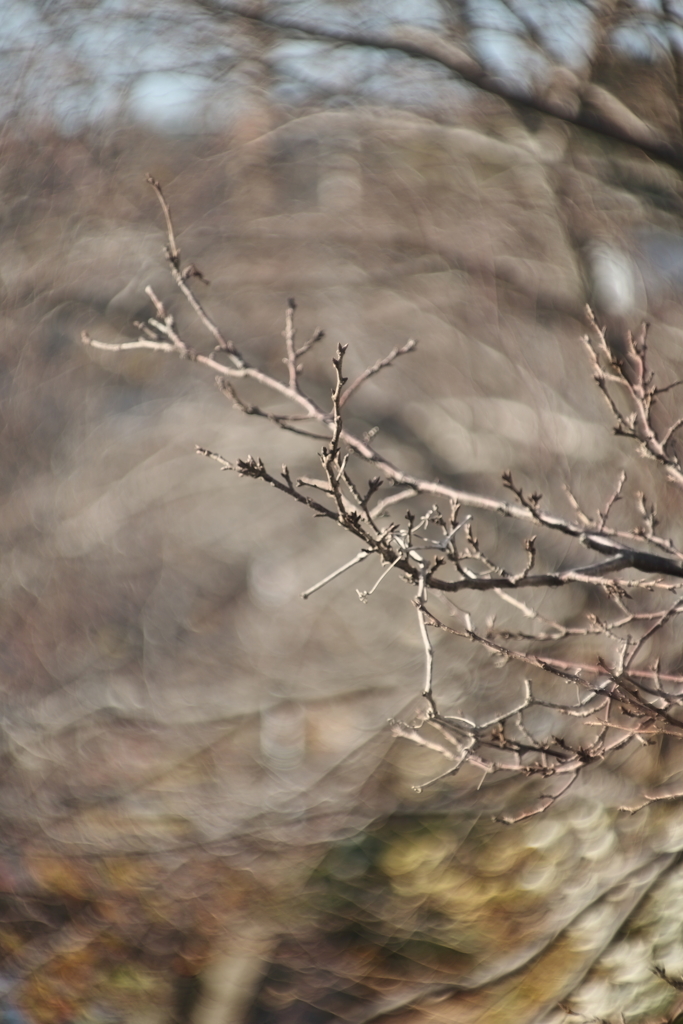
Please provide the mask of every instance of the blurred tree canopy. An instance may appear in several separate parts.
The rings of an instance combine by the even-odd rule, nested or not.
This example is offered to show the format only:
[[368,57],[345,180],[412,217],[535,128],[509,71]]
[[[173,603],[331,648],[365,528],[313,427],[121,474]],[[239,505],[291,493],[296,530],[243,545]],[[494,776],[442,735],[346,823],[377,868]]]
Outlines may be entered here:
[[[387,718],[410,718],[419,702],[423,653],[409,598],[391,575],[367,606],[355,594],[376,581],[365,564],[302,604],[297,595],[353,555],[349,539],[284,500],[194,457],[195,442],[236,458],[250,452],[305,476],[319,465],[313,445],[236,414],[195,366],[136,352],[111,355],[77,345],[81,329],[115,345],[137,338],[150,284],[191,336],[191,313],[175,299],[164,265],[162,220],[144,173],[163,181],[184,252],[212,283],[196,287],[225,334],[269,373],[280,374],[286,297],[296,295],[302,339],[321,326],[330,338],[307,357],[305,385],[318,401],[329,401],[331,350],[348,341],[347,365],[356,373],[414,335],[420,349],[365,386],[348,416],[356,433],[375,430],[383,453],[411,473],[498,496],[506,468],[569,515],[565,484],[588,510],[603,507],[624,468],[631,496],[651,486],[646,466],[612,430],[578,343],[586,301],[592,302],[614,352],[623,354],[627,330],[648,319],[653,368],[664,385],[683,377],[683,218],[681,102],[683,3],[592,0],[453,0],[255,3],[5,0],[0,56],[2,365],[0,667],[3,685],[0,881],[3,1010],[7,1021],[306,1021],[432,1018],[445,1021],[675,1020],[683,962],[680,804],[673,799],[625,815],[643,784],[676,792],[683,763],[673,736],[599,766],[547,814],[510,828],[491,817],[525,800],[525,786],[485,784],[475,772],[418,793],[414,788],[444,769],[440,753],[391,738]],[[486,716],[533,671],[443,634],[438,641],[435,685],[450,713]],[[570,627],[606,610],[581,586],[540,596],[535,610]],[[520,629],[520,609],[475,594],[466,609],[501,634]],[[676,622],[670,622],[654,655],[664,676],[682,672]],[[526,534],[483,521],[479,537],[500,560]],[[681,548],[680,506],[655,484],[661,528]],[[540,647],[559,661],[571,657],[567,638]],[[672,423],[681,404],[675,389],[659,402]],[[593,663],[600,650],[585,636],[581,660]],[[551,569],[566,566],[558,543]]]

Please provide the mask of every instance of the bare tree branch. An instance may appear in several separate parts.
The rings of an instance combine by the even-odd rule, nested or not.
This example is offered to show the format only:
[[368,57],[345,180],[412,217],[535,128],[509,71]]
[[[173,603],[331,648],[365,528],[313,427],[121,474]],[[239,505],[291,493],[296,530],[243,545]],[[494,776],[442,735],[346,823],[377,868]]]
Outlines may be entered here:
[[[151,181],[166,217],[168,236],[166,255],[173,279],[213,341],[220,339],[214,356],[203,355],[180,336],[173,317],[151,289],[146,289],[155,309],[137,341],[108,345],[84,335],[84,343],[109,351],[144,349],[176,354],[215,371],[220,386],[242,413],[266,418],[284,430],[325,441],[320,454],[324,477],[294,480],[287,466],[274,476],[259,458],[228,460],[204,447],[196,450],[226,469],[264,482],[352,534],[362,547],[354,557],[302,593],[307,598],[374,554],[382,567],[370,591],[356,591],[365,602],[394,568],[417,590],[414,600],[424,658],[422,695],[428,707],[414,724],[393,722],[393,733],[443,755],[451,766],[424,786],[454,775],[467,763],[483,773],[481,779],[498,774],[555,780],[523,810],[500,818],[509,823],[540,813],[555,803],[583,771],[633,742],[646,743],[658,735],[683,739],[683,722],[676,716],[683,699],[683,676],[661,672],[658,658],[652,667],[635,664],[659,634],[683,613],[683,598],[677,597],[683,578],[683,558],[673,541],[656,533],[657,518],[653,503],[640,491],[631,500],[638,525],[629,530],[607,525],[616,503],[628,502],[626,474],[622,471],[601,507],[589,516],[569,490],[574,520],[547,512],[540,493],[528,493],[506,472],[502,484],[515,497],[512,503],[410,475],[388,462],[373,445],[371,434],[359,438],[345,427],[342,409],[364,382],[416,347],[411,340],[362,372],[348,389],[343,367],[346,344],[339,344],[332,359],[334,378],[329,409],[320,408],[301,388],[299,359],[323,336],[319,329],[301,349],[296,349],[295,302],[288,300],[284,328],[286,382],[250,365],[232,343],[228,343],[193,295],[179,266],[179,253],[169,209],[158,182]],[[522,699],[483,723],[441,713],[434,687],[434,648],[429,632],[432,627],[476,644],[502,659],[530,667],[568,686],[567,701],[557,703],[536,695],[527,679]],[[668,446],[679,421],[659,432],[652,424],[651,409],[664,388],[656,386],[647,362],[646,329],[627,342],[627,365],[613,359],[602,330],[588,311],[593,340],[584,339],[595,381],[615,421],[615,431],[634,443],[678,487],[683,486],[683,470]],[[489,555],[474,533],[473,512],[486,511],[563,536],[601,556],[591,564],[535,572],[538,536],[519,542],[525,553],[522,567],[514,572]],[[496,630],[493,617],[486,632],[476,629],[466,611],[464,630],[445,624],[428,605],[430,592],[447,595],[490,592],[540,628],[535,631]],[[605,615],[587,614],[579,624],[568,625],[546,618],[518,594],[579,585],[601,593],[612,610]],[[510,644],[585,637],[602,638],[604,651],[589,665],[516,649]],[[539,706],[580,722],[586,741],[573,744],[561,736],[535,736],[528,713]],[[249,379],[291,404],[293,412],[274,414],[240,399],[233,381]],[[408,508],[403,524],[380,521],[395,504],[423,495],[447,498],[451,510],[445,516],[436,504],[419,514]],[[375,475],[359,488],[351,468],[356,458],[372,465]],[[628,597],[651,594],[659,606],[627,608]],[[383,483],[399,489],[372,503]],[[232,365],[224,366],[215,355],[228,354]],[[324,428],[326,435],[306,430],[306,424]],[[321,496],[319,501],[301,489],[310,488]],[[670,797],[653,793],[644,801]],[[462,507],[472,510],[461,518]]]

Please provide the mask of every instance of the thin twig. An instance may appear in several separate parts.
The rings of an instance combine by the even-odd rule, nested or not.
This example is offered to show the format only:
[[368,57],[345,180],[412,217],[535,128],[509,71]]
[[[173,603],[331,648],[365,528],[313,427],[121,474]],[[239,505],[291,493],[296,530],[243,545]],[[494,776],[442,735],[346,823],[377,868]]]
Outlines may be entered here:
[[306,599],[310,596],[354,566],[365,560],[373,552],[366,550],[361,550],[358,554],[342,566],[308,589],[301,594],[302,599]]
[[187,283],[187,275],[182,272],[179,265],[180,251],[177,245],[169,206],[158,181],[148,174],[147,180],[154,190],[163,211],[166,223],[168,240],[167,255],[175,283],[192,307],[200,320],[212,336],[220,349],[229,355],[233,362],[234,366],[241,369],[247,366],[246,362],[232,342],[224,337],[215,323],[205,310]]
[[287,304],[285,326],[284,334],[286,347],[286,357],[285,361],[288,371],[288,380],[290,389],[295,392],[299,392],[296,344],[296,333],[294,321],[294,315],[296,308],[296,304],[294,298],[289,298]]
[[341,400],[341,408],[345,405],[353,394],[370,378],[384,369],[392,365],[399,357],[412,351],[417,347],[417,340],[411,339],[402,346],[397,346],[385,357],[380,359],[370,367],[364,370],[347,388]]

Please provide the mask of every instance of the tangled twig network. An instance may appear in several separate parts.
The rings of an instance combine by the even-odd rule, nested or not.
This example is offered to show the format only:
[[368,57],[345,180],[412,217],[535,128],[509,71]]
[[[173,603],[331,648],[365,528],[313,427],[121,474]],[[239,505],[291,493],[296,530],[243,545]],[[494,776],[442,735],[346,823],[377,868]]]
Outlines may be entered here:
[[[683,739],[683,723],[677,712],[683,700],[683,676],[660,671],[659,657],[646,661],[664,629],[683,613],[683,553],[671,538],[659,532],[655,504],[641,491],[628,498],[626,473],[621,472],[602,507],[589,516],[568,490],[572,515],[563,518],[545,507],[541,494],[526,492],[508,471],[502,481],[512,500],[506,501],[413,476],[388,461],[375,446],[373,432],[358,437],[344,423],[344,409],[366,382],[417,348],[411,338],[349,382],[344,371],[345,345],[339,344],[331,361],[334,375],[329,407],[322,407],[302,388],[302,360],[325,336],[320,329],[298,346],[294,300],[289,300],[285,320],[284,381],[251,364],[218,327],[193,291],[192,278],[207,282],[193,264],[183,268],[168,203],[157,180],[148,177],[163,209],[167,230],[166,256],[173,280],[215,345],[210,355],[199,352],[181,336],[173,316],[151,288],[145,289],[155,309],[134,341],[108,345],[83,334],[85,344],[109,351],[148,349],[194,361],[214,372],[220,387],[242,414],[265,418],[279,428],[323,442],[320,452],[321,476],[293,478],[286,465],[275,474],[258,457],[231,461],[201,446],[196,451],[228,470],[266,483],[354,536],[360,548],[353,558],[302,593],[305,599],[364,560],[375,559],[380,570],[374,587],[357,595],[366,602],[389,572],[398,572],[410,587],[424,653],[423,710],[413,722],[392,722],[393,733],[443,755],[447,767],[433,782],[456,774],[466,763],[484,773],[541,777],[549,782],[527,807],[500,819],[511,822],[543,811],[567,791],[585,768],[604,761],[614,751],[664,735]],[[588,332],[582,339],[597,386],[613,417],[615,433],[631,441],[663,474],[668,487],[683,489],[683,469],[675,447],[683,417],[661,428],[652,421],[657,398],[681,382],[658,386],[649,367],[646,326],[629,338],[623,363],[611,354],[602,330],[588,309]],[[441,712],[441,697],[435,690],[433,631],[442,630],[566,685],[564,700],[547,700],[527,678],[520,698],[484,721]],[[434,596],[485,592],[515,608],[525,622],[525,629],[501,631],[476,625],[465,611],[454,626],[433,605]],[[611,612],[605,617],[587,611],[582,622],[570,625],[547,618],[521,595],[563,587],[582,587],[603,595]],[[514,571],[493,559],[477,536],[475,516],[480,512],[527,525],[522,566]],[[606,649],[593,663],[544,656],[537,650],[548,642],[600,637]],[[541,708],[580,724],[581,742],[536,733],[528,712]],[[240,381],[251,381],[291,403],[291,412],[275,414],[247,402],[236,391]],[[562,535],[572,548],[572,567],[537,570],[537,562],[553,561],[543,547],[551,535]],[[391,510],[423,495],[435,502],[425,511],[406,510],[402,522],[392,520]],[[683,795],[679,787],[646,790],[631,811],[651,801]],[[630,500],[634,525],[628,529],[612,525],[615,505]],[[363,468],[372,473],[360,483]]]

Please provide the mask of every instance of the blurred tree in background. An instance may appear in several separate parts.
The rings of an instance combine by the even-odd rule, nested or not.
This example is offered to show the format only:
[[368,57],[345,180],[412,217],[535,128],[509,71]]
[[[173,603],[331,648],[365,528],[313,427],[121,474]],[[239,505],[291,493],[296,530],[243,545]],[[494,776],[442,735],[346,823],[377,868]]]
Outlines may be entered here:
[[[442,752],[392,737],[387,718],[410,722],[420,711],[424,653],[409,589],[390,573],[367,605],[354,592],[375,584],[378,570],[364,563],[302,603],[298,595],[357,553],[353,539],[274,493],[195,457],[195,443],[235,460],[250,453],[300,476],[320,475],[316,445],[234,412],[200,367],[139,351],[111,354],[76,344],[81,329],[112,345],[134,340],[150,311],[148,284],[198,346],[191,310],[177,299],[163,258],[164,226],[145,172],[164,182],[182,251],[212,283],[192,282],[220,329],[254,363],[281,379],[286,297],[296,295],[300,340],[322,326],[328,336],[306,356],[304,388],[329,405],[331,355],[342,342],[351,377],[415,336],[420,348],[365,384],[350,407],[348,425],[408,473],[502,501],[504,470],[551,510],[575,519],[565,484],[588,514],[605,507],[625,469],[624,496],[612,513],[621,530],[639,490],[658,502],[659,532],[681,547],[680,507],[613,425],[579,341],[588,300],[628,370],[627,329],[650,321],[650,360],[662,387],[682,378],[683,194],[680,181],[683,7],[677,3],[487,0],[357,3],[5,2],[0,56],[2,365],[2,674],[4,687],[0,938],[4,1019],[53,1022],[363,1021],[383,1016],[454,1021],[674,1020],[683,961],[680,801],[651,802],[631,815],[644,790],[678,793],[683,762],[675,734],[596,764],[546,813],[510,827],[492,819],[534,801],[537,783],[486,781],[473,769],[416,792],[445,768]],[[444,712],[485,720],[544,673],[445,633],[434,634],[436,690]],[[533,634],[524,605],[477,593],[454,599],[452,625],[466,612],[489,635],[533,655],[596,665],[599,637]],[[599,595],[581,583],[532,594],[533,611],[568,630],[651,598]],[[521,573],[527,528],[482,517],[476,535],[490,558]],[[663,678],[682,674],[674,615],[645,652]],[[560,540],[549,550],[547,572],[577,566]],[[654,411],[673,425],[681,401],[673,388]],[[279,416],[282,405],[249,386],[240,396]]]

